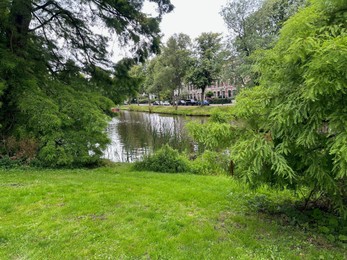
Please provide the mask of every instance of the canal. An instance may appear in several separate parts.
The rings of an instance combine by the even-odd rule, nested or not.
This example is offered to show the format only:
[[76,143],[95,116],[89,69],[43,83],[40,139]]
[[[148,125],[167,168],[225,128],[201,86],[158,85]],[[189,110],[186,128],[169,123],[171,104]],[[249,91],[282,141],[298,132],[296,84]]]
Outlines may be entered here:
[[119,116],[112,119],[108,125],[107,132],[111,140],[111,141],[104,153],[104,158],[109,159],[115,162],[133,162],[138,160],[158,149],[165,144],[168,144],[172,147],[181,151],[193,152],[197,147],[189,137],[185,128],[185,125],[192,120],[202,123],[206,121],[206,117],[188,117],[172,115],[165,115],[159,114],[138,112],[122,111]]

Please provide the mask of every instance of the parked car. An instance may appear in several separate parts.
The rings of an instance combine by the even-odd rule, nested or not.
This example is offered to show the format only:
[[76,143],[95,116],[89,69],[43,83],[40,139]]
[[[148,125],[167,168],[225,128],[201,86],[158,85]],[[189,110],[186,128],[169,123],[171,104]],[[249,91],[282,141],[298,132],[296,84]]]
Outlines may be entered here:
[[185,105],[190,105],[191,106],[198,105],[198,102],[193,99],[189,99],[185,101]]
[[186,105],[186,104],[185,100],[178,100],[180,101],[176,101],[178,105]]
[[160,101],[155,101],[151,104],[154,105],[161,105],[163,103]]
[[210,104],[209,101],[205,100],[201,101],[203,102],[199,101],[198,100],[198,105],[207,106],[211,105]]
[[164,101],[163,100],[162,105],[166,106],[170,106],[171,105],[169,101]]

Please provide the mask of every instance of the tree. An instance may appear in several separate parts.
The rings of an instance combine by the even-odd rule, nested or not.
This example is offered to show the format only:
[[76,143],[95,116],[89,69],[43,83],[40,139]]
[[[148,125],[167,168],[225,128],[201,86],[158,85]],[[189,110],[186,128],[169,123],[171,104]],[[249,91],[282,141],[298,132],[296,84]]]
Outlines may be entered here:
[[144,83],[145,87],[147,93],[153,93],[157,95],[159,99],[162,92],[165,88],[164,87],[166,83],[165,75],[165,71],[161,69],[162,67],[160,56],[157,56],[150,60],[146,63],[145,75],[145,79]]
[[[42,43],[44,49],[49,51],[52,56],[50,61],[56,66],[68,56],[72,57],[81,64],[106,62],[106,49],[109,38],[100,34],[96,34],[92,27],[104,28],[118,35],[119,40],[124,44],[134,43],[133,51],[141,61],[147,57],[150,52],[157,52],[159,48],[160,38],[159,23],[163,14],[174,9],[169,0],[154,0],[150,1],[158,4],[159,17],[149,17],[140,11],[144,1],[123,2],[106,0],[104,1],[90,0],[86,1],[75,1],[53,0],[42,1],[32,0],[12,0],[5,3],[3,10],[8,10],[7,20],[5,23],[7,43],[13,52],[22,53],[28,48],[29,39],[36,38]],[[59,50],[61,46],[60,40],[64,43],[65,50],[68,49],[70,53],[64,53],[64,57]]]
[[257,1],[237,0],[229,1],[222,9],[221,14],[230,32],[229,47],[231,53],[229,58],[229,62],[225,69],[225,78],[232,78],[233,83],[240,87],[257,85],[259,76],[253,69],[256,51],[262,49],[267,49],[272,48],[279,36],[279,32],[285,22],[291,16],[296,13],[299,8],[305,4],[306,0],[261,0]]
[[132,66],[129,72],[129,76],[133,79],[131,81],[133,85],[133,86],[136,90],[136,92],[135,94],[137,99],[138,105],[139,103],[139,94],[143,94],[146,93],[145,84],[144,85],[145,79],[145,77],[144,64],[137,64],[133,66]]
[[314,0],[311,5],[291,19],[282,30],[280,39],[273,50],[267,52],[259,64],[262,68],[262,86],[271,88],[271,103],[266,107],[271,124],[270,132],[273,140],[273,151],[285,159],[284,165],[288,165],[295,174],[293,184],[299,186],[304,183],[308,186],[317,194],[321,193],[335,203],[335,206],[341,210],[346,210],[347,202],[347,195],[346,184],[347,178],[346,163],[347,157],[344,150],[347,133],[343,126],[347,121],[344,111],[346,80],[347,35],[346,26],[346,1],[338,1],[331,3],[320,0]]
[[254,49],[253,44],[254,40],[253,38],[257,25],[257,19],[254,19],[252,16],[259,8],[261,1],[234,0],[227,3],[227,5],[223,7],[221,13],[227,26],[231,33],[231,37],[236,43],[236,50],[239,52],[243,52],[246,56],[250,56],[251,53]]
[[171,100],[175,100],[174,91],[181,89],[189,67],[190,65],[191,45],[191,41],[188,35],[182,34],[175,34],[168,39],[167,43],[163,46],[161,54],[155,57],[155,58],[148,62],[146,77],[147,90],[157,94],[159,97],[161,93],[165,93],[171,96]]
[[189,66],[191,51],[191,40],[189,36],[181,33],[182,34],[176,34],[169,38],[166,44],[163,49],[161,56],[161,59],[164,66],[161,68],[167,71],[166,83],[171,92],[172,99],[174,99],[174,89],[180,91],[183,85],[184,80],[186,76]]
[[213,97],[214,93],[212,91],[208,91],[206,94],[206,97],[211,98]]
[[222,58],[223,56],[221,40],[221,35],[217,33],[203,33],[195,40],[196,42],[194,57],[192,59],[191,68],[187,76],[187,81],[194,86],[202,90],[201,100],[204,100],[206,87],[212,85],[213,82],[217,80],[222,66]]
[[236,166],[236,175],[255,186],[266,183],[274,186],[294,189],[309,188],[306,199],[306,203],[313,197],[347,216],[347,155],[346,151],[347,136],[346,95],[347,39],[346,0],[330,2],[322,0],[312,0],[311,4],[289,19],[281,31],[280,37],[274,48],[263,52],[257,66],[261,74],[260,86],[242,91],[231,113],[235,121],[240,122],[232,126],[233,137],[229,144],[232,159]]
[[[128,71],[134,62],[143,61],[151,54],[159,52],[160,36],[159,23],[163,14],[171,11],[173,7],[169,0],[151,0],[158,4],[158,17],[149,17],[141,11],[144,0],[135,1],[87,0],[66,1],[62,0],[8,0],[0,2],[0,54],[1,58],[0,71],[0,135],[2,139],[0,150],[0,157],[7,155],[14,158],[29,159],[24,157],[19,144],[27,139],[35,140],[36,145],[35,156],[42,164],[52,166],[95,164],[108,141],[104,131],[108,119],[106,115],[113,103],[109,98],[119,102],[125,96],[125,92],[134,91]],[[105,32],[117,37],[120,43],[131,47],[132,59],[122,60],[115,66],[107,52],[108,42],[113,38]],[[18,144],[14,146],[10,145],[9,139],[15,139]],[[95,33],[101,31],[106,33]]]

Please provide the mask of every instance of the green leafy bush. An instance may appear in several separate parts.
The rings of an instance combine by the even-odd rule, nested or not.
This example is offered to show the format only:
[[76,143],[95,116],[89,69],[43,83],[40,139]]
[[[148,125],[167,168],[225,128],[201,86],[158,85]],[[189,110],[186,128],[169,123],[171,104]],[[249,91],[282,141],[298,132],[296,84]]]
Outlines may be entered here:
[[182,172],[188,172],[190,169],[189,165],[189,161],[176,150],[175,150],[168,145],[164,145],[164,146],[153,154],[146,157],[141,161],[134,164],[134,168],[137,170],[145,170],[157,172],[177,173]]
[[[35,62],[29,59],[17,58],[0,48],[0,55],[4,61],[0,67],[0,101],[2,105],[0,109],[0,133],[5,143],[0,145],[0,157],[5,155],[18,158],[25,162],[34,158],[40,161],[43,166],[54,167],[60,167],[83,166],[92,164],[99,160],[105,147],[109,141],[105,129],[109,120],[108,113],[113,105],[112,101],[93,90],[94,86],[91,81],[77,73],[69,76],[62,72],[56,76],[65,78],[61,81],[50,77],[46,71],[36,67]],[[5,98],[3,93],[11,91],[11,99]],[[2,79],[6,79],[5,92],[3,88]]]
[[213,98],[209,99],[210,104],[228,104],[232,103],[233,98]]
[[317,232],[326,237],[331,242],[347,243],[347,220],[342,217],[327,212],[316,207],[304,210],[288,201],[277,201],[274,197],[263,194],[253,196],[247,195],[247,207],[252,211],[257,211],[268,215],[280,222],[283,225],[291,225],[307,231],[312,231]]
[[22,161],[14,159],[12,159],[8,156],[2,156],[4,157],[0,157],[0,170],[1,168],[4,169],[8,169],[17,167],[21,165],[22,163]]
[[4,138],[0,144],[0,157],[3,156],[3,158],[11,158],[12,161],[16,161],[17,163],[21,162],[24,164],[29,164],[36,157],[39,143],[36,139],[32,138],[28,138],[18,139],[13,136],[9,136],[11,137]]
[[207,150],[193,161],[191,163],[191,172],[196,174],[207,175],[214,175],[227,174],[229,173],[230,157],[227,153],[223,153],[215,152]]

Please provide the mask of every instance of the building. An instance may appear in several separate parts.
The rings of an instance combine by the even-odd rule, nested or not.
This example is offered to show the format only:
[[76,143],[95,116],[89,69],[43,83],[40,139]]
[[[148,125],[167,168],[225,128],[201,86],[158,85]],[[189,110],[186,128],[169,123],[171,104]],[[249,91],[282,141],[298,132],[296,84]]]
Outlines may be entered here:
[[[208,92],[212,92],[213,94],[212,98],[228,98],[232,99],[235,97],[237,90],[236,92],[236,87],[235,87],[230,84],[229,84],[217,81],[219,82],[216,82],[212,85],[206,88],[205,92],[205,96]],[[202,90],[190,85],[186,85],[181,91],[181,97],[184,98],[188,99],[201,100],[201,94]]]

